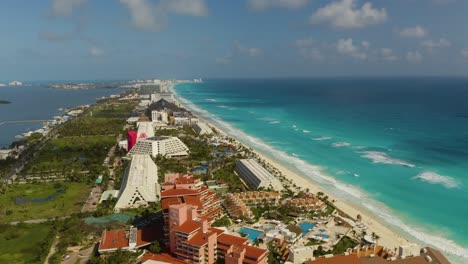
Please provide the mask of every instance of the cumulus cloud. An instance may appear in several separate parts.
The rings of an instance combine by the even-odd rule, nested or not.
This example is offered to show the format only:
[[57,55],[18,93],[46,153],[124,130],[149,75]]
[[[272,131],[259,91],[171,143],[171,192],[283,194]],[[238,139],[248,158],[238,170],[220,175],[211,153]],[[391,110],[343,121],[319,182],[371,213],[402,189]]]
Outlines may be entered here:
[[382,55],[383,60],[388,61],[394,61],[398,59],[398,57],[394,55],[393,50],[389,48],[381,48],[380,51],[381,57]]
[[248,55],[246,56],[254,57],[259,55],[263,52],[262,49],[253,47],[245,47],[239,43],[237,41],[236,46],[237,52],[243,55]]
[[162,0],[155,4],[152,3],[148,0],[120,0],[121,3],[127,7],[133,24],[136,28],[147,31],[160,31],[166,27],[169,14],[184,15],[200,17],[209,14],[205,0]]
[[368,2],[365,3],[360,7],[356,5],[355,0],[338,0],[318,9],[310,18],[310,24],[328,24],[335,28],[344,29],[356,29],[385,22],[388,17],[385,8],[378,9],[373,7],[372,3]]
[[87,2],[87,0],[53,0],[52,3],[52,11],[53,15],[58,16],[70,16],[76,9],[81,7],[81,6]]
[[215,60],[217,64],[221,64],[226,65],[231,63],[233,55],[229,53],[227,55],[220,57],[216,58],[216,60]]
[[443,38],[440,39],[436,41],[432,40],[426,40],[421,42],[421,45],[425,47],[430,50],[432,50],[438,48],[442,48],[449,47],[451,46],[451,42]]
[[306,5],[308,1],[309,0],[248,0],[248,7],[253,10],[260,11],[262,11],[271,8],[282,8],[293,9],[297,9]]
[[463,48],[460,52],[463,57],[468,58],[468,50],[466,47],[464,50]]
[[416,25],[418,26],[404,28],[400,30],[397,30],[397,32],[400,36],[405,37],[416,38],[420,38],[424,37],[428,35],[428,31],[423,27],[419,25]]
[[336,46],[337,52],[344,55],[350,56],[357,59],[361,59],[362,60],[367,58],[367,54],[366,53],[362,51],[361,47],[363,47],[362,45],[360,46],[353,43],[353,39],[349,38],[347,39],[341,39],[337,41]]
[[309,47],[314,45],[317,41],[315,39],[311,38],[307,38],[305,39],[301,39],[295,40],[292,44],[292,46],[299,47]]
[[411,51],[407,52],[406,57],[407,60],[412,63],[420,63],[423,59],[423,57],[420,52],[416,50],[417,51]]
[[100,48],[96,47],[91,47],[90,51],[89,52],[90,56],[93,57],[101,57],[106,55],[106,52]]

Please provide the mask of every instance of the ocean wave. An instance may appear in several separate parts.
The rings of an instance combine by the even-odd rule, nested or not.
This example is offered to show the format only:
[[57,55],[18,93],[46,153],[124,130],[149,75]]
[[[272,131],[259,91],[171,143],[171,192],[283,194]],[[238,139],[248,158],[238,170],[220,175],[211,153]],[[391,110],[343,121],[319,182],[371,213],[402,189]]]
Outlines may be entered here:
[[303,130],[304,133],[310,133],[312,131],[307,130]]
[[297,157],[301,157],[303,155],[295,154],[297,153],[292,153],[293,156]]
[[297,126],[296,125],[292,125],[292,128],[297,128]]
[[362,153],[361,157],[369,159],[373,161],[373,163],[378,163],[396,165],[404,166],[409,167],[415,167],[415,165],[405,161],[398,159],[390,157],[389,155],[383,152],[375,151],[363,151],[365,152],[360,152]]
[[419,180],[430,183],[431,184],[438,184],[443,186],[447,188],[459,188],[460,186],[459,184],[454,178],[447,176],[440,175],[436,173],[432,172],[423,172],[412,178]]
[[276,120],[272,121],[270,121],[269,124],[277,124],[281,122],[277,120]]
[[336,148],[343,147],[351,146],[351,143],[345,142],[334,142],[336,143],[332,143],[331,146]]
[[320,141],[332,139],[332,137],[324,136],[323,137],[313,138],[311,139],[315,141]]
[[332,193],[338,198],[353,202],[359,201],[359,204],[372,212],[380,219],[402,230],[418,240],[441,250],[446,253],[455,255],[464,258],[468,261],[468,249],[462,247],[451,240],[432,234],[423,231],[404,222],[394,214],[390,208],[380,202],[367,198],[365,194],[357,187],[339,182],[334,178],[322,173],[322,167],[312,165],[296,157],[289,155],[270,146],[260,139],[249,135],[243,132],[208,112],[196,106],[192,103],[184,98],[179,96],[175,91],[173,91],[179,100],[189,109],[212,121],[217,124],[235,138],[239,139],[240,141],[249,143],[278,160],[295,168],[311,179],[325,187],[330,186],[336,190]]
[[212,102],[217,102],[217,100],[216,99],[208,98],[204,100]]

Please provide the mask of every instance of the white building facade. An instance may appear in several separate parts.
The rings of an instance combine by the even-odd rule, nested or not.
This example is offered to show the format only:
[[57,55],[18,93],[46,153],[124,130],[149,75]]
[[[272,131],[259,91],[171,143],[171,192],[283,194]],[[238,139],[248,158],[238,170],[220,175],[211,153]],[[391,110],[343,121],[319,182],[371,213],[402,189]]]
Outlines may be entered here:
[[243,159],[237,161],[236,166],[236,171],[239,175],[246,183],[251,185],[258,189],[264,187],[262,188],[268,189],[270,188],[276,191],[282,191],[283,187],[280,181],[277,179],[263,167],[254,159]]
[[170,158],[179,157],[183,157],[188,156],[189,150],[187,146],[177,137],[162,136],[160,137],[154,137],[142,139],[138,140],[134,147],[130,151],[127,156],[131,156],[141,154],[151,155],[151,156],[155,157],[159,155],[165,156]]
[[134,208],[141,206],[145,206],[151,202],[158,202],[160,199],[160,186],[158,182],[158,174],[157,167],[149,155],[133,155],[130,163],[126,169],[120,190],[118,200],[115,206],[115,209]]
[[213,134],[213,131],[206,123],[202,122],[195,122],[197,123],[192,123],[192,126],[196,133],[198,133],[200,135],[206,135]]
[[166,111],[159,111],[155,110],[151,112],[152,119],[150,119],[154,122],[158,122],[169,123],[169,113]]

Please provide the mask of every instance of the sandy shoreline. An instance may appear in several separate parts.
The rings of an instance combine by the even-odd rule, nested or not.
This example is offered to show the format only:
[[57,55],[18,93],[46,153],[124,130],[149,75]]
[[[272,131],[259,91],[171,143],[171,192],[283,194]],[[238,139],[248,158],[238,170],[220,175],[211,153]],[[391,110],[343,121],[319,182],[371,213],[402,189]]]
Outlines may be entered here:
[[[308,188],[313,193],[322,192],[329,196],[329,201],[335,200],[333,205],[355,219],[358,214],[362,217],[362,222],[369,228],[365,231],[369,234],[373,232],[379,236],[378,244],[393,250],[399,246],[412,243],[397,232],[392,230],[371,214],[345,201],[339,200],[335,197],[331,195],[315,183],[310,179],[288,168],[277,161],[269,157],[251,146],[244,143],[239,139],[234,136],[227,133],[218,126],[207,120],[196,113],[191,113],[198,118],[216,129],[219,133],[234,139],[240,144],[248,148],[252,148],[259,158],[264,160],[271,165],[280,171],[285,177],[304,190]],[[176,101],[182,106],[184,105],[178,100]]]

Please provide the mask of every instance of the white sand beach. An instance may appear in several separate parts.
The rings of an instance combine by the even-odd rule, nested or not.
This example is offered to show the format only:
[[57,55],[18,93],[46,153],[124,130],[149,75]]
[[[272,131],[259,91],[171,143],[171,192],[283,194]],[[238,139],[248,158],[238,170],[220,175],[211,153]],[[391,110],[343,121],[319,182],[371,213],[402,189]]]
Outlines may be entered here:
[[232,135],[227,133],[217,126],[203,118],[195,113],[192,113],[198,118],[216,129],[219,133],[237,140],[237,144],[241,144],[248,148],[252,148],[259,158],[264,160],[277,169],[287,178],[291,180],[296,186],[300,186],[302,190],[309,189],[309,191],[315,193],[322,192],[329,196],[328,201],[334,201],[333,204],[339,209],[355,219],[359,214],[362,218],[362,223],[367,226],[366,230],[367,234],[375,233],[380,237],[377,243],[389,249],[395,250],[398,246],[413,243],[409,241],[396,232],[390,229],[387,224],[370,213],[358,208],[357,206],[354,206],[348,202],[342,201],[332,196],[311,180],[302,175],[291,170],[284,166],[280,163],[258,151],[251,146],[249,146],[241,142]]

